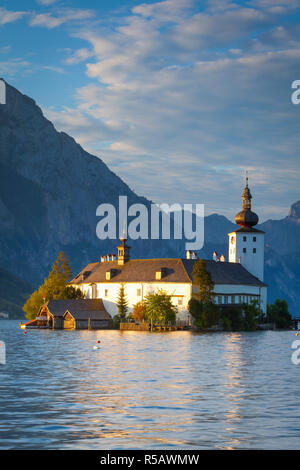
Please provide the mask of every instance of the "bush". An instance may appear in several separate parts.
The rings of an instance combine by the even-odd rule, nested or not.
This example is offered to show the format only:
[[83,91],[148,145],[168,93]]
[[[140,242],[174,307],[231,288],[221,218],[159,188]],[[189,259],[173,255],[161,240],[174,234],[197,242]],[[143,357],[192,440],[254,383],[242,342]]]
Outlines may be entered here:
[[192,297],[190,300],[188,305],[189,311],[194,319],[194,325],[201,329],[209,328],[218,324],[220,320],[221,313],[218,306],[212,302],[206,302],[208,303],[201,302],[196,299]]
[[288,304],[286,300],[275,299],[277,300],[274,303],[267,306],[267,318],[269,322],[271,322],[275,323],[276,328],[289,328],[292,324],[292,318],[288,308]]

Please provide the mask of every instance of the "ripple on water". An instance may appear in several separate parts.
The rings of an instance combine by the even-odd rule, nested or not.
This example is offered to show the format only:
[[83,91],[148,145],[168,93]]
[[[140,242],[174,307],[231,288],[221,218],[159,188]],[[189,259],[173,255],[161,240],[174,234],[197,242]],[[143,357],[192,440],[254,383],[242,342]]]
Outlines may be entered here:
[[[39,449],[130,449],[191,449],[214,448],[224,449],[271,448],[299,448],[300,437],[299,390],[299,375],[297,367],[291,364],[291,344],[294,339],[294,332],[225,333],[201,335],[188,332],[162,334],[110,331],[30,331],[25,336],[15,321],[0,321],[0,339],[6,342],[7,364],[0,367],[0,448]],[[101,337],[101,349],[93,352],[93,344]]]

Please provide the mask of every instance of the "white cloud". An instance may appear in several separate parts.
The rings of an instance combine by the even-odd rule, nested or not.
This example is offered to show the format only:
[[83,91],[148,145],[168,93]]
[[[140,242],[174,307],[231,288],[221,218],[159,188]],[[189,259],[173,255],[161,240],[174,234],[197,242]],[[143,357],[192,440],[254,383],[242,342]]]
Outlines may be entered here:
[[64,74],[65,72],[65,70],[63,68],[55,66],[51,66],[52,65],[48,66],[43,66],[42,68],[46,70],[52,71],[57,73]]
[[9,23],[14,22],[20,19],[26,15],[27,13],[23,11],[10,11],[0,7],[0,25],[3,25]]
[[[88,150],[99,155],[139,193],[158,201],[209,202],[208,209],[226,212],[223,204],[238,208],[243,170],[249,167],[255,176],[257,196],[264,194],[264,198],[257,198],[262,213],[267,213],[268,207],[274,207],[273,188],[280,188],[281,196],[278,206],[278,212],[295,198],[299,199],[297,179],[299,179],[298,160],[300,111],[290,103],[290,82],[297,77],[298,67],[300,32],[291,24],[281,25],[280,16],[268,14],[262,9],[241,7],[224,1],[222,15],[215,2],[209,1],[208,10],[196,13],[188,8],[192,5],[184,1],[168,1],[136,6],[131,15],[120,19],[114,29],[80,30],[76,35],[89,42],[89,48],[80,49],[71,55],[69,63],[88,59],[86,74],[96,82],[77,90],[77,107],[46,111],[57,127],[70,133]],[[285,181],[280,175],[281,168],[285,168]],[[224,203],[224,188],[229,188]]]
[[14,77],[20,74],[21,73],[30,73],[31,71],[31,64],[27,61],[24,60],[20,58],[14,58],[7,61],[0,61],[0,76],[7,78],[10,77]]
[[1,46],[0,49],[0,53],[5,54],[9,52],[11,50],[11,46],[9,45],[7,46]]
[[60,0],[36,0],[38,4],[44,5],[46,6],[51,5],[55,3],[58,3],[56,2]]
[[65,63],[69,65],[76,64],[85,61],[90,58],[94,56],[94,53],[90,50],[86,48],[81,48],[70,54],[70,55],[66,60],[65,58]]
[[36,26],[45,27],[51,29],[58,27],[65,23],[83,21],[91,18],[95,15],[91,10],[71,9],[67,9],[63,10],[60,10],[57,15],[53,15],[52,13],[34,14],[30,22],[30,26]]

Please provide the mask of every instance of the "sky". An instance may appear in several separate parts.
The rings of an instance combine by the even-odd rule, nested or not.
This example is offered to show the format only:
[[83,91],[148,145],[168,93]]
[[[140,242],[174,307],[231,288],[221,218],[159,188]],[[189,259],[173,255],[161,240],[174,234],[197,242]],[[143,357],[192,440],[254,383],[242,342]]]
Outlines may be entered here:
[[253,198],[253,208],[262,221],[270,218],[279,219],[286,216],[291,204],[300,199],[300,105],[291,104],[292,81],[300,79],[300,0],[206,0],[121,1],[117,0],[0,0],[0,77],[34,99],[57,129],[68,133],[89,152],[98,156],[137,193],[157,203],[204,203],[206,214],[217,213],[225,215],[232,220],[241,206],[241,195],[247,169]]

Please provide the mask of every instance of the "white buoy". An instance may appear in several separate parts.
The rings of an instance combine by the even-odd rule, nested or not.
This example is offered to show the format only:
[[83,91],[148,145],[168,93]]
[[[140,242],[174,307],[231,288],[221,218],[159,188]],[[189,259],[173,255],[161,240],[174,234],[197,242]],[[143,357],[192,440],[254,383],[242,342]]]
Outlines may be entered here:
[[93,346],[93,350],[97,350],[100,349],[100,346]]

